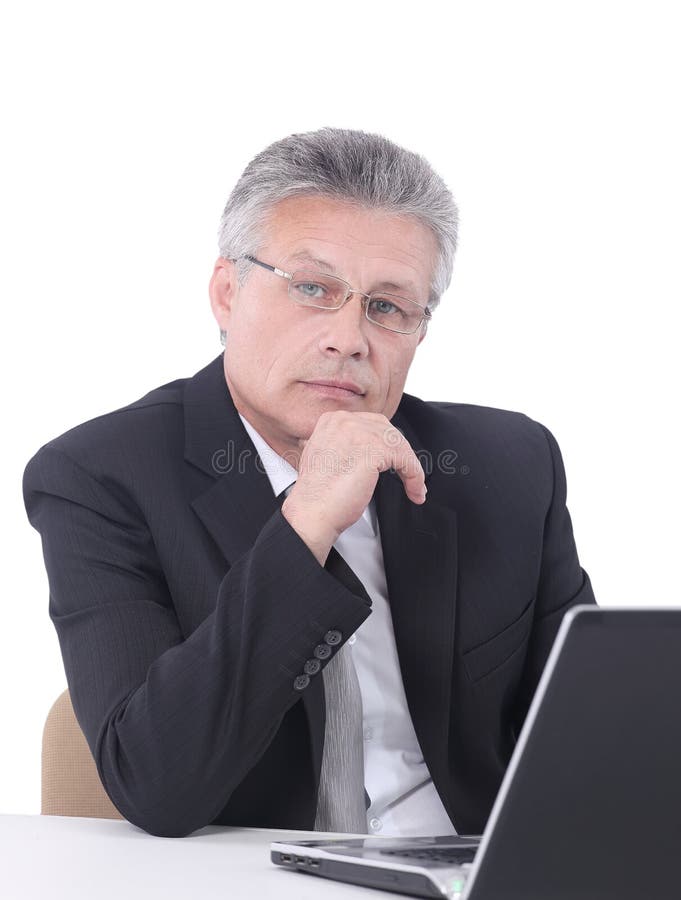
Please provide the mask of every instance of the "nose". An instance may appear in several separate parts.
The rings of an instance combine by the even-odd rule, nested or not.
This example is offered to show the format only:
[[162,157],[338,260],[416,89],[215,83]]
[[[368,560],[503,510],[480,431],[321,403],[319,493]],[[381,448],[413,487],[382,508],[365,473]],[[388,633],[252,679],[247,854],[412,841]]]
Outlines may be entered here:
[[330,355],[339,354],[346,357],[363,358],[368,355],[369,347],[366,334],[372,324],[366,319],[364,305],[364,295],[354,292],[340,309],[321,313],[320,320],[322,329],[319,344],[320,350],[324,353]]

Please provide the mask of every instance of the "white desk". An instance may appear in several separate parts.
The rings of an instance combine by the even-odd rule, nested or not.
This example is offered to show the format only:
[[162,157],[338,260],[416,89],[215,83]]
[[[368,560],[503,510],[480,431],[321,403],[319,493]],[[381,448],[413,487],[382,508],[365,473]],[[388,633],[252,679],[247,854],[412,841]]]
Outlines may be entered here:
[[4,900],[133,900],[259,900],[263,898],[302,900],[341,900],[345,899],[386,900],[404,895],[346,885],[306,874],[287,871],[274,866],[269,860],[269,844],[272,840],[322,837],[321,833],[207,827],[185,838],[162,838],[151,836],[125,821],[66,817],[0,815],[0,897]]

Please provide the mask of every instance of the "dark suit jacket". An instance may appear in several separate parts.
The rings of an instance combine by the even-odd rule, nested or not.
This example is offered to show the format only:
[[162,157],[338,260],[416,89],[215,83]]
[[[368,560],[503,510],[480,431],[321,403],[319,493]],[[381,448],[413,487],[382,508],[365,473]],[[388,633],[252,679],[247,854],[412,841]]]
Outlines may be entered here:
[[[58,634],[73,704],[107,792],[125,818],[154,834],[179,837],[207,824],[313,829],[325,718],[323,684],[318,674],[302,692],[293,683],[329,630],[340,630],[345,642],[370,614],[371,601],[359,580],[334,549],[322,568],[286,519],[228,392],[220,356],[193,377],[162,385],[131,405],[82,424],[41,447],[24,473],[24,498],[30,522],[41,533],[50,591],[50,613]],[[408,500],[394,471],[380,474],[375,494],[394,631],[409,708],[424,758],[447,811],[460,834],[482,831],[563,612],[574,603],[594,602],[591,585],[578,560],[566,500],[565,474],[557,442],[544,426],[519,413],[458,403],[426,402],[405,394],[394,418],[427,469],[428,496],[422,507]]]

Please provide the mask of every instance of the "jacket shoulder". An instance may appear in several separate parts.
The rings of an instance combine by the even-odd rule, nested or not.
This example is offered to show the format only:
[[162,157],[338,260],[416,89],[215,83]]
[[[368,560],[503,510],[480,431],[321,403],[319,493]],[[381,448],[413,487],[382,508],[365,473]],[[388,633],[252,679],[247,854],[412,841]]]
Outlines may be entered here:
[[166,383],[151,390],[138,399],[124,406],[96,416],[70,429],[41,446],[27,464],[24,477],[36,460],[47,452],[56,451],[67,456],[94,474],[107,469],[107,463],[119,456],[122,451],[128,451],[134,446],[151,445],[158,441],[167,441],[171,434],[181,440],[183,424],[183,394],[188,377]]
[[523,436],[539,440],[545,446],[547,429],[543,425],[522,412],[473,404],[442,401],[429,401],[404,393],[400,407],[400,411],[412,426],[414,430],[423,440],[440,435],[448,438],[453,436],[481,440],[490,440],[496,443]]

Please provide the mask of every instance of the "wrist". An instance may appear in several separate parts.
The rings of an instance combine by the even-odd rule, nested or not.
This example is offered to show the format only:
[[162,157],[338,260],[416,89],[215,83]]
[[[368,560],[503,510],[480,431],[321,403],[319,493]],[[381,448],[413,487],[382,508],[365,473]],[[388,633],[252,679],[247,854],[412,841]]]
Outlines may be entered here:
[[281,510],[282,514],[317,559],[319,563],[323,566],[332,546],[338,535],[322,523],[316,521],[306,512],[296,508],[287,498],[282,505]]

